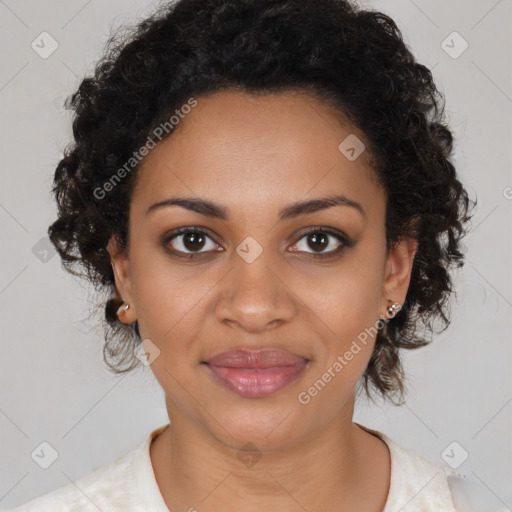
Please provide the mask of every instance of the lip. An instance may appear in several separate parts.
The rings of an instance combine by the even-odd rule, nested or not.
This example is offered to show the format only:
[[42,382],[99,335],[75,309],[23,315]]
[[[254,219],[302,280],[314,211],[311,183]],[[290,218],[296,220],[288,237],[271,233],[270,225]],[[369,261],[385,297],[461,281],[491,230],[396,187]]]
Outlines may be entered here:
[[309,360],[301,356],[286,351],[275,349],[261,349],[256,351],[248,349],[240,349],[220,353],[203,363],[217,381],[236,393],[245,397],[262,397],[275,393],[292,383],[305,369],[309,365]]
[[240,349],[227,351],[218,354],[210,358],[206,363],[213,366],[218,366],[236,368],[245,368],[262,369],[280,367],[294,366],[308,358],[284,350],[271,348],[264,348],[256,350],[245,348]]

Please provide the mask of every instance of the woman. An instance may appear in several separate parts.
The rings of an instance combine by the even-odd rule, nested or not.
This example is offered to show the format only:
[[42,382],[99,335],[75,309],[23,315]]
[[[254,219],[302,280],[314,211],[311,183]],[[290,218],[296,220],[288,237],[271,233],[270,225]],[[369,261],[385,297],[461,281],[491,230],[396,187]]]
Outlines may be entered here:
[[451,267],[464,264],[460,243],[470,219],[468,196],[451,162],[452,134],[444,122],[442,99],[427,68],[414,60],[392,18],[339,0],[182,0],[165,5],[124,39],[112,39],[93,76],[85,78],[67,105],[75,110],[73,142],[58,165],[53,186],[59,213],[48,232],[67,269],[112,292],[105,305],[106,331],[105,360],[115,372],[128,372],[138,364],[149,365],[164,391],[170,423],[154,430],[140,447],[77,481],[21,506],[16,511],[62,510],[255,511],[462,511],[462,475],[402,447],[386,435],[353,422],[354,403],[358,392],[376,393],[400,405],[406,389],[399,352],[428,344],[419,327],[432,331],[435,321],[449,322],[445,304],[452,290]]

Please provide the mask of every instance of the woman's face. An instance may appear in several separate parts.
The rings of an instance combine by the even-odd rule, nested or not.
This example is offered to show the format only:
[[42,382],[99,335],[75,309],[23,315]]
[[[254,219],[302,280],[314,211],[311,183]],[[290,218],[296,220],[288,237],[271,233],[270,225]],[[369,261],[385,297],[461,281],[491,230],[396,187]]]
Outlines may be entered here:
[[[141,165],[129,212],[130,240],[127,257],[116,253],[115,243],[108,246],[115,264],[117,289],[131,308],[120,316],[126,323],[138,320],[141,336],[153,354],[152,370],[164,390],[171,422],[185,422],[208,432],[226,445],[238,447],[249,441],[264,450],[293,445],[319,431],[337,418],[352,418],[355,385],[366,368],[374,346],[379,317],[393,301],[403,304],[409,282],[415,245],[404,242],[387,255],[385,243],[385,193],[376,183],[363,148],[364,133],[339,120],[327,106],[306,95],[281,94],[258,98],[239,93],[224,92],[197,99],[197,104],[181,119],[175,133],[147,154]],[[284,379],[290,367],[279,370],[259,370],[261,379],[250,380],[258,372],[245,370],[218,370],[235,377],[230,386],[223,383],[206,362],[219,353],[240,349],[277,348],[295,355],[304,365],[295,366],[294,379]],[[320,204],[301,207],[294,205],[341,195],[345,200],[329,207]],[[187,198],[189,207],[165,204],[170,199]],[[185,227],[189,232],[175,234],[176,229]],[[207,234],[189,233],[198,228]]]

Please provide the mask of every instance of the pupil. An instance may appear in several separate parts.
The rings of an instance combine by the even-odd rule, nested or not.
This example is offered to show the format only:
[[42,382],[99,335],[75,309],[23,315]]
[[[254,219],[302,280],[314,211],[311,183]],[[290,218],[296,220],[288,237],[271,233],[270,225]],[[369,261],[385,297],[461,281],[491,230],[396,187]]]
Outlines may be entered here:
[[[319,249],[321,250],[325,248],[328,244],[326,235],[322,233],[322,234],[315,233],[310,235],[309,236],[309,240],[313,241],[313,244],[316,244],[316,247],[312,247],[314,250]],[[319,239],[323,239],[322,240],[318,246]]]
[[[204,244],[204,238],[202,234],[193,232],[188,232],[184,237],[184,243],[185,247],[189,250],[194,250],[201,249],[202,247],[201,242]],[[200,243],[201,247],[197,247],[197,245],[193,245]]]

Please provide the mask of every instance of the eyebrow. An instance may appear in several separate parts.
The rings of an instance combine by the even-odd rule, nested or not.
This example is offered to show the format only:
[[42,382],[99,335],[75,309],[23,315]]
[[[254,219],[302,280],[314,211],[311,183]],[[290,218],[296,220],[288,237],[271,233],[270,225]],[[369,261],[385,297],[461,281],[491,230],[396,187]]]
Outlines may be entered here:
[[[295,218],[301,215],[312,213],[337,206],[343,206],[350,207],[356,210],[366,219],[366,213],[361,204],[343,195],[330,195],[328,196],[294,203],[287,206],[279,212],[279,221]],[[179,206],[202,215],[218,219],[225,220],[229,218],[229,209],[225,207],[207,200],[190,197],[171,197],[171,198],[155,203],[148,208],[146,215],[158,209],[171,206]]]

